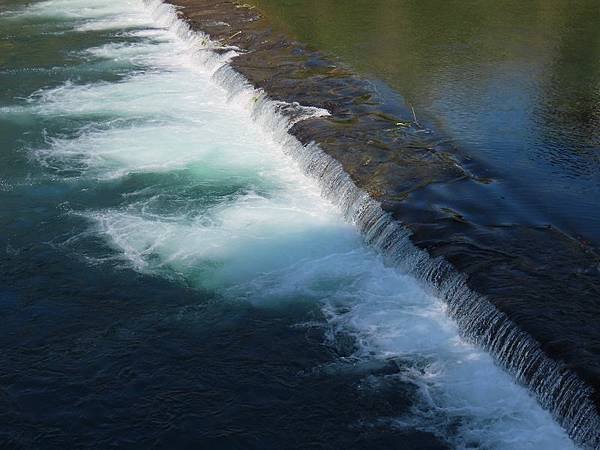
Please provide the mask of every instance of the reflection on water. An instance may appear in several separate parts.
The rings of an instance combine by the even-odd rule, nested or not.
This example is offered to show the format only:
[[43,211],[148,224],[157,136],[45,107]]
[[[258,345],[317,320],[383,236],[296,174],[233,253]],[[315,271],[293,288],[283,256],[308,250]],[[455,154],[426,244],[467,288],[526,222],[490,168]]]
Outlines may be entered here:
[[[580,239],[600,244],[600,213],[596,196],[600,193],[600,18],[600,6],[596,0],[490,1],[382,0],[252,0],[269,15],[276,26],[291,32],[296,38],[338,57],[366,76],[384,80],[403,95],[415,108],[421,122],[425,122],[449,139],[463,156],[476,162],[480,175],[493,178],[496,182],[491,189],[494,194],[494,217],[501,217],[503,222],[551,224]],[[477,216],[485,207],[481,201],[462,202],[465,216]]]

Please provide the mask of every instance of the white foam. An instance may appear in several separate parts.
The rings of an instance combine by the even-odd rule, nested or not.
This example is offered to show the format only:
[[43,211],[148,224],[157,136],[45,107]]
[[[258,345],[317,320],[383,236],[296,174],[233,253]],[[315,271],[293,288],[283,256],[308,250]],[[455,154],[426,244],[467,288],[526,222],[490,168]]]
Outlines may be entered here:
[[120,0],[116,1],[104,0],[47,0],[32,3],[18,12],[17,17],[33,17],[56,18],[67,20],[77,21],[76,29],[84,31],[107,29],[118,29],[123,27],[152,26],[152,20],[135,6],[140,3],[135,0]]
[[[59,88],[40,92],[31,98],[31,111],[42,116],[85,116],[106,115],[111,120],[84,129],[74,138],[48,138],[48,146],[33,153],[52,168],[80,170],[81,176],[104,178],[124,177],[132,173],[160,173],[197,169],[198,182],[215,189],[240,184],[233,193],[214,198],[211,204],[198,210],[196,200],[176,191],[163,194],[173,196],[178,208],[163,212],[153,206],[161,202],[161,192],[138,192],[124,198],[124,207],[83,213],[95,228],[137,270],[185,279],[189,283],[215,290],[232,299],[243,298],[258,305],[298,301],[320,303],[331,329],[353,335],[358,343],[353,361],[397,360],[401,370],[394,375],[419,387],[418,404],[409,416],[387,418],[392,426],[417,428],[434,431],[460,448],[529,449],[573,449],[571,441],[523,387],[516,385],[485,353],[460,339],[455,324],[448,319],[443,302],[427,293],[413,278],[383,264],[382,258],[363,244],[360,235],[320,193],[319,188],[281,151],[286,127],[277,114],[259,114],[264,94],[252,90],[224,64],[232,56],[207,53],[214,44],[180,26],[172,9],[157,2],[149,2],[159,25],[167,29],[150,31],[152,39],[144,44],[103,46],[89,50],[90,57],[130,59],[132,68],[147,67],[121,82],[86,85],[67,84]],[[138,24],[151,23],[140,1],[117,2],[78,0],[44,2],[47,11],[58,9],[84,20],[89,11],[89,26],[102,26],[117,17],[135,17]],[[296,120],[326,112],[296,107]],[[124,127],[118,120],[140,119]],[[79,11],[74,5],[88,5]]]

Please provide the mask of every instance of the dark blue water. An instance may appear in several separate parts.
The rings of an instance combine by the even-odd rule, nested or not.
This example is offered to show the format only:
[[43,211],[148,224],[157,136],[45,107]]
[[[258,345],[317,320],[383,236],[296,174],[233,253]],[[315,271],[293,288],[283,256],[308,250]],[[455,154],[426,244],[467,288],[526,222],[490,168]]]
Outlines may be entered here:
[[414,201],[452,208],[472,223],[488,226],[502,226],[514,224],[540,226],[551,225],[587,246],[600,246],[600,211],[597,198],[600,193],[600,30],[600,6],[596,0],[550,0],[531,2],[515,0],[490,1],[384,0],[374,2],[366,0],[254,0],[274,24],[306,43],[329,53],[368,77],[383,80],[399,92],[414,109],[421,124],[438,132],[445,143],[480,179],[487,180],[486,185],[465,187],[458,182],[446,189],[433,186],[415,196]]
[[256,99],[228,94],[212,80],[212,73],[227,60],[227,55],[202,57],[195,51],[208,43],[178,37],[163,19],[169,11],[140,1],[54,0],[43,2],[4,1],[0,6],[0,308],[3,325],[0,334],[0,446],[11,448],[308,448],[431,448],[566,449],[574,446],[546,412],[482,351],[462,341],[440,302],[408,276],[386,266],[319,191],[283,153],[277,124],[251,118],[249,105]]

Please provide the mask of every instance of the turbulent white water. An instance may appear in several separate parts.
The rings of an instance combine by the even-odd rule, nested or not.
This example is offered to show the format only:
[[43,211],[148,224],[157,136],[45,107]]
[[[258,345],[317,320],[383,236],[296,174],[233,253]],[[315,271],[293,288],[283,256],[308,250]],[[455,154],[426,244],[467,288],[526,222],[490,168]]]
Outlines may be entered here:
[[[402,369],[394,376],[418,386],[420,401],[410,415],[383,418],[392,426],[432,430],[460,448],[529,449],[568,449],[574,446],[565,433],[526,391],[495,365],[490,356],[460,339],[455,323],[449,320],[443,302],[426,292],[412,277],[384,265],[382,258],[364,244],[356,228],[345,221],[337,208],[322,197],[317,183],[307,177],[282,150],[278,132],[251,113],[252,98],[231,95],[214,80],[224,73],[218,70],[233,54],[218,57],[198,49],[210,44],[200,35],[196,41],[179,39],[172,24],[161,22],[159,3],[144,4],[141,0],[52,0],[34,4],[22,14],[62,18],[79,31],[101,30],[138,37],[137,43],[108,45],[89,49],[84,56],[90,61],[107,60],[130,67],[131,73],[121,81],[83,85],[72,83],[35,93],[30,100],[30,108],[42,117],[89,117],[89,123],[74,136],[49,136],[46,147],[32,150],[34,157],[54,175],[116,184],[133,175],[160,174],[172,176],[175,181],[126,194],[119,208],[76,212],[89,218],[93,231],[102,237],[138,271],[182,279],[194,286],[215,290],[227,298],[247,301],[263,307],[288,302],[315,302],[321,306],[332,332],[348,333],[357,338],[357,351],[343,362],[359,366],[372,361],[395,360]],[[376,389],[377,377],[366,379],[364,389]],[[322,111],[302,110],[316,115]]]

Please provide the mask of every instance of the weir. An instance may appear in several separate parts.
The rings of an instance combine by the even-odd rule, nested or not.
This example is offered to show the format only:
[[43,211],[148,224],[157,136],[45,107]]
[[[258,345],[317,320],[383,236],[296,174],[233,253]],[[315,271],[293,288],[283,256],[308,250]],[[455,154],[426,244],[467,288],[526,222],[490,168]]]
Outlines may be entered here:
[[[190,24],[186,12],[160,0],[144,0],[157,22],[172,31],[180,38],[196,49],[197,60],[204,68],[213,72],[212,79],[226,90],[232,102],[245,104],[255,120],[280,143],[287,153],[295,159],[305,173],[318,180],[324,196],[339,206],[347,219],[355,224],[367,242],[385,256],[389,263],[414,276],[446,302],[448,314],[455,320],[464,336],[493,355],[499,364],[533,392],[541,405],[551,411],[555,418],[568,432],[574,441],[586,448],[600,448],[600,423],[594,389],[566,364],[546,353],[539,342],[483,295],[469,285],[469,278],[445,258],[418,246],[413,241],[413,231],[399,220],[394,214],[382,207],[382,202],[372,194],[360,188],[339,160],[323,150],[320,142],[304,140],[305,130],[297,127],[302,120],[305,127],[313,126],[329,114],[326,109],[272,100],[267,90],[257,89],[229,63],[245,50],[228,43],[220,43]],[[237,31],[230,29],[231,36]]]

